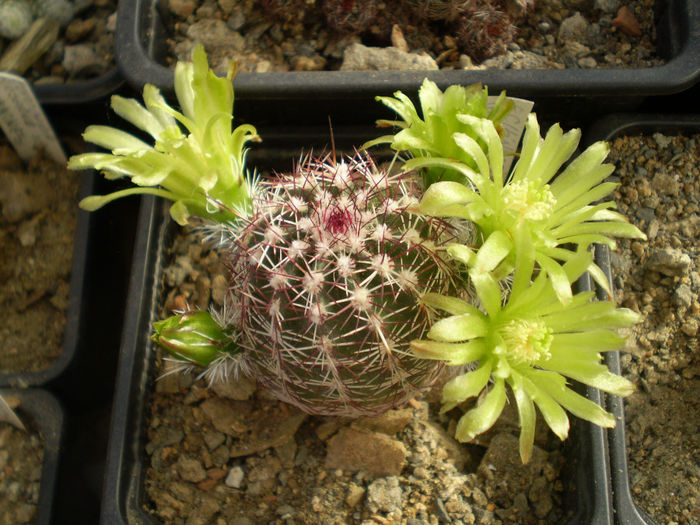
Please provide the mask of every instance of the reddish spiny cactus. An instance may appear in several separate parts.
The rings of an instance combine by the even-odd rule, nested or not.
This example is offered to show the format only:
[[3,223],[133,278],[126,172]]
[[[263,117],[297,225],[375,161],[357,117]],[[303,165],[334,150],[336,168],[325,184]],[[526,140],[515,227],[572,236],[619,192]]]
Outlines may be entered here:
[[376,166],[369,156],[359,155],[339,163],[329,157],[319,160],[307,158],[291,173],[263,183],[253,202],[253,215],[242,228],[231,234],[230,262],[232,271],[229,313],[220,322],[239,331],[235,342],[241,347],[239,366],[283,400],[312,413],[351,416],[378,413],[406,401],[432,384],[443,368],[432,361],[413,357],[408,343],[424,334],[430,326],[433,312],[419,301],[424,292],[444,293],[455,290],[455,272],[443,258],[445,244],[454,241],[457,230],[441,219],[428,218],[411,212],[417,202],[412,181],[403,176],[391,176]]
[[333,29],[345,33],[359,33],[367,29],[374,19],[377,13],[378,7],[376,0],[324,0],[322,4],[322,8],[328,26]]
[[513,41],[516,32],[516,28],[507,14],[499,7],[489,0],[475,0],[470,8],[462,14],[457,22],[457,37],[460,45],[469,56],[477,60],[483,60],[505,52],[508,44]]

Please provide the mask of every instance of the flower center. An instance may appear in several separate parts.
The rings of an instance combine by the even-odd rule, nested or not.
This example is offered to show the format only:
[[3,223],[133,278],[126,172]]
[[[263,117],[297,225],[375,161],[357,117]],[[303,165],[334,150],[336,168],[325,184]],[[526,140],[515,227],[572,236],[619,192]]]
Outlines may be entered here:
[[503,200],[507,208],[518,213],[521,218],[536,221],[542,220],[548,218],[553,212],[556,204],[556,200],[550,190],[549,185],[538,186],[534,181],[519,181],[510,183],[503,188]]
[[514,361],[520,363],[533,364],[542,359],[550,358],[550,348],[553,336],[551,329],[546,326],[545,322],[521,319],[516,320],[512,320],[500,329],[500,333],[506,345],[508,357]]
[[353,222],[353,218],[351,213],[347,209],[343,209],[337,206],[326,212],[325,221],[324,225],[326,230],[327,231],[334,235],[341,235],[347,232]]

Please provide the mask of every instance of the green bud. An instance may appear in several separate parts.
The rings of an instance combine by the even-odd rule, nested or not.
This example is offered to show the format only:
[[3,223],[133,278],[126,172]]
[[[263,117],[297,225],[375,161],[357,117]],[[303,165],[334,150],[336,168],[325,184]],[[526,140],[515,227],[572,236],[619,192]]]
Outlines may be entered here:
[[195,310],[172,316],[164,320],[152,323],[155,331],[151,338],[153,342],[160,346],[175,358],[203,367],[210,365],[214,360],[227,354],[234,355],[240,352],[240,350],[207,311]]

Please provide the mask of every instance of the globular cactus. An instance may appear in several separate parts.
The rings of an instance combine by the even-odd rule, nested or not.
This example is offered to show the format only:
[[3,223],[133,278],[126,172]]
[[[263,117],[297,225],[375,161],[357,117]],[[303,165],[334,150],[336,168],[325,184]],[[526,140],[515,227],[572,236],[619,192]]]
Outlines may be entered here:
[[0,37],[12,40],[18,38],[24,34],[31,24],[33,19],[32,8],[29,2],[25,0],[0,0]]
[[322,4],[322,9],[328,26],[333,29],[345,33],[358,33],[366,30],[375,18],[378,11],[378,2],[375,0],[324,0]]
[[[449,223],[415,214],[417,196],[415,183],[404,175],[390,175],[377,167],[368,155],[358,155],[345,161],[307,158],[291,173],[263,183],[253,198],[253,213],[243,226],[222,237],[232,270],[229,303],[219,321],[225,332],[235,334],[235,341],[242,351],[236,364],[280,398],[310,413],[352,416],[377,413],[401,404],[433,384],[443,367],[411,355],[409,342],[429,330],[433,312],[419,300],[425,292],[445,293],[455,289],[455,272],[446,262],[445,244],[455,240],[455,230]],[[231,360],[212,364],[226,366]]]
[[469,8],[462,13],[456,23],[457,27],[456,36],[461,47],[471,57],[477,60],[483,60],[505,52],[509,43],[513,42],[516,32],[516,28],[507,13],[501,8],[489,0],[473,0]]

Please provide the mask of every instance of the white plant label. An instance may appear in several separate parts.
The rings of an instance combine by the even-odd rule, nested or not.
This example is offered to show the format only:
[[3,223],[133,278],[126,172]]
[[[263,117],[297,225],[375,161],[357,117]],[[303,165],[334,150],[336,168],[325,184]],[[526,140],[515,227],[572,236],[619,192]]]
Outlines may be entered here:
[[[507,97],[514,102],[514,107],[507,115],[502,123],[504,134],[502,138],[502,144],[504,155],[504,175],[508,174],[512,163],[514,159],[514,154],[517,150],[528,116],[532,110],[535,102],[524,99]],[[490,110],[497,100],[497,96],[488,96],[487,108]]]
[[51,159],[61,164],[65,164],[67,159],[54,131],[28,82],[24,78],[14,74],[0,72],[0,127],[19,156],[27,162],[31,160],[38,150],[43,149]]

